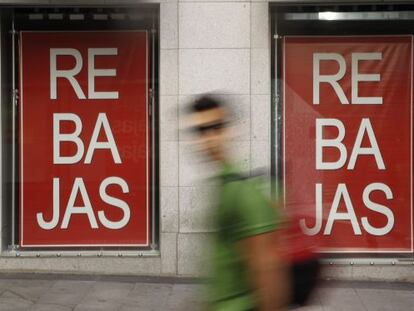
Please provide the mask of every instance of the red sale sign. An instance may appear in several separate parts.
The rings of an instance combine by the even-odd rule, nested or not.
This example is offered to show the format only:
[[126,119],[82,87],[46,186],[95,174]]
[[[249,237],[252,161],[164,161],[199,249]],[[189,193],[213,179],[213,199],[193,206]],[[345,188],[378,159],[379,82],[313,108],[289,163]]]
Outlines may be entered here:
[[149,175],[148,76],[148,39],[146,31],[89,32],[22,32],[20,38],[20,229],[20,242],[22,247],[91,246],[149,246]]
[[331,36],[326,37],[285,37],[284,42],[284,62],[283,66],[284,92],[284,172],[286,208],[299,211],[301,228],[307,235],[314,236],[320,241],[322,250],[330,252],[413,252],[412,175],[412,56],[412,36],[349,36],[345,37]]

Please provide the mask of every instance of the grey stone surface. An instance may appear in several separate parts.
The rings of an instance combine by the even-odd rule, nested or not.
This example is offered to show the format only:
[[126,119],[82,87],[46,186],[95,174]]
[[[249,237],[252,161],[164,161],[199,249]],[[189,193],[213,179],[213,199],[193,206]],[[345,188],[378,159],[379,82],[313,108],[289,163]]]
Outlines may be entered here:
[[331,266],[325,267],[322,271],[323,277],[327,279],[338,279],[338,278],[342,280],[352,280],[352,276],[353,268],[352,266],[340,265],[336,266]]
[[160,99],[160,141],[178,141],[178,100],[177,96],[161,96]]
[[179,52],[179,91],[181,95],[187,95],[198,94],[206,92],[218,92],[224,94],[249,94],[250,86],[250,49],[181,49]]
[[50,288],[53,284],[53,282],[48,280],[22,280],[16,279],[8,280],[0,279],[0,290],[4,293],[13,293],[18,296],[25,300],[31,301],[35,301],[41,297],[46,289]]
[[252,3],[251,6],[251,48],[269,48],[270,37],[269,20],[270,12],[269,14],[268,4],[264,2],[259,3]]
[[270,137],[271,115],[271,95],[251,95],[251,104],[252,108],[251,113],[251,125],[252,139],[259,140],[268,140]]
[[27,272],[32,273],[36,271],[38,273],[52,272],[57,273],[61,272],[68,273],[74,273],[109,274],[132,275],[140,274],[141,275],[159,275],[161,268],[159,257],[146,257],[142,258],[132,257],[103,257],[97,258],[96,256],[84,257],[62,257],[53,258],[50,257],[46,258],[21,258],[4,257],[0,258],[0,273],[7,273],[18,272],[22,273]]
[[353,288],[338,288],[333,291],[328,288],[319,289],[317,295],[320,302],[323,307],[331,308],[337,305],[337,311],[341,310],[365,311],[364,307],[360,300],[358,295]]
[[265,171],[262,173],[269,173],[270,171],[270,163],[271,165],[270,156],[270,140],[252,140],[251,143],[251,170],[254,172],[258,170],[263,171]]
[[84,273],[101,274],[138,275],[159,275],[161,272],[161,261],[159,257],[145,257],[141,258],[131,257],[122,257],[104,258],[80,258],[83,260],[79,260],[79,267],[80,271],[84,271]]
[[163,141],[160,145],[160,169],[161,167],[160,176],[160,180],[161,186],[167,186],[169,187],[178,186],[178,142]]
[[94,283],[90,281],[57,281],[54,285],[39,298],[39,303],[50,303],[59,305],[68,306],[74,307],[82,301],[91,289]]
[[231,129],[232,139],[239,141],[243,140],[245,141],[251,139],[251,128],[250,124],[251,116],[251,103],[250,99],[248,95],[233,96],[229,95],[230,96],[222,96],[223,98],[229,106],[232,114],[233,122]]
[[178,274],[185,276],[205,276],[207,272],[208,267],[207,265],[209,257],[208,258],[209,253],[208,249],[209,241],[209,234],[201,233],[180,233],[178,236]]
[[198,96],[196,95],[185,95],[179,97],[178,104],[179,132],[179,140],[182,141],[190,141],[195,139],[195,136],[193,131],[189,128],[191,125],[191,118],[186,109],[194,100],[198,98]]
[[167,49],[178,48],[178,2],[165,2],[160,4],[160,45],[161,49]]
[[124,303],[125,306],[136,307],[136,310],[146,309],[161,310],[167,310],[167,306],[168,297],[171,295],[172,289],[174,285],[170,284],[154,284],[136,283],[133,290],[129,294],[127,298]]
[[177,275],[177,233],[161,233],[161,264],[162,274],[167,275]]
[[176,49],[162,49],[160,52],[160,95],[178,95],[178,54]]
[[204,287],[200,285],[190,284],[192,285],[184,284],[180,284],[173,286],[172,291],[167,300],[168,310],[174,310],[178,311],[191,309],[192,311],[205,310],[203,307],[203,303],[205,299]]
[[405,299],[400,299],[403,297],[399,297],[393,292],[388,290],[380,289],[356,289],[356,293],[358,296],[361,302],[365,307],[366,309],[375,310],[380,310],[384,311],[387,310],[391,311],[398,310],[403,310],[406,303]]
[[[204,285],[189,279],[152,277],[145,279],[137,277],[122,278],[118,277],[63,275],[15,275],[0,276],[0,311],[27,311],[99,311],[128,311],[132,310],[147,311],[180,311],[187,310],[192,311],[205,310],[206,290]],[[309,306],[293,309],[295,311],[411,311],[414,301],[414,283],[358,282],[322,282],[319,287],[314,293]],[[37,294],[26,296],[26,292],[34,292]],[[10,284],[9,288],[4,287],[6,283]]]
[[212,208],[215,206],[216,190],[215,186],[205,186],[193,187],[180,187],[179,192],[179,199],[181,203],[180,214],[180,232],[190,233],[193,232],[207,232],[211,231],[211,218]]
[[257,95],[258,94],[270,94],[271,89],[270,84],[271,77],[270,69],[271,71],[270,60],[270,49],[251,49],[251,94]]
[[73,310],[72,307],[68,306],[64,306],[56,304],[48,303],[43,303],[45,304],[40,303],[36,303],[36,304],[31,305],[29,309],[31,311],[71,311]]
[[[161,232],[178,232],[178,210],[179,206],[178,201],[178,187],[160,187],[160,202],[161,224]],[[161,238],[161,243],[165,242]]]
[[28,300],[12,291],[13,290],[9,290],[5,289],[0,295],[0,310],[12,310],[10,311],[19,310],[25,310],[29,308],[33,303],[32,301]]
[[224,3],[181,3],[179,6],[179,42],[180,48],[249,48],[250,44],[250,5],[247,3],[223,2]]
[[357,280],[357,279],[362,280],[378,281],[385,280],[396,280],[401,281],[414,282],[414,267],[412,266],[378,265],[370,266],[354,266],[352,270],[352,279]]
[[42,272],[53,270],[55,272],[64,272],[70,273],[79,270],[78,262],[78,258],[64,258],[66,259],[49,257],[45,258],[25,258],[21,257],[17,258],[9,257],[0,257],[0,272],[11,272],[15,271],[22,272],[29,272],[33,271]]
[[100,311],[117,310],[121,307],[121,303],[117,301],[109,300],[101,298],[102,299],[86,299],[84,300],[76,306],[73,310],[76,311]]
[[109,300],[122,299],[127,296],[133,290],[134,286],[132,283],[128,283],[114,282],[102,281],[104,282],[96,282],[92,287],[86,296],[86,300],[94,300],[92,299],[101,300]]

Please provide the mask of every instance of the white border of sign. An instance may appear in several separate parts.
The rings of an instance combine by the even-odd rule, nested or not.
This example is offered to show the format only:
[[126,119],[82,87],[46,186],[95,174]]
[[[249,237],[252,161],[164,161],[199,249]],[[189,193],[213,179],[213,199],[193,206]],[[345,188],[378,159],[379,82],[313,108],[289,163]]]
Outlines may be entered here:
[[[149,190],[150,186],[149,179],[149,132],[148,120],[149,116],[148,109],[149,104],[148,97],[149,92],[148,83],[149,78],[148,73],[149,46],[148,37],[148,31],[144,30],[103,30],[105,31],[98,30],[94,31],[20,31],[19,49],[20,75],[19,81],[20,91],[20,116],[19,120],[20,124],[20,150],[19,154],[20,158],[19,160],[20,174],[20,201],[19,205],[20,211],[20,235],[19,239],[21,247],[36,247],[43,248],[62,247],[66,248],[73,247],[146,247],[150,246],[149,239],[150,234],[149,207]],[[50,244],[46,245],[28,244],[24,244],[23,217],[24,208],[23,191],[24,184],[23,173],[23,149],[24,145],[23,124],[23,77],[23,61],[22,54],[23,44],[22,35],[25,33],[70,33],[76,32],[83,33],[110,32],[143,32],[146,36],[146,117],[146,180],[147,184],[146,199],[146,221],[147,225],[146,240],[146,244]]]
[[335,248],[323,248],[318,252],[323,253],[356,253],[354,254],[363,253],[388,253],[392,254],[405,253],[412,253],[414,250],[413,225],[413,56],[414,50],[413,46],[414,35],[408,35],[353,35],[335,36],[331,35],[323,36],[318,35],[314,36],[297,35],[283,36],[283,68],[282,66],[283,74],[283,106],[282,108],[283,120],[283,175],[284,203],[286,203],[286,169],[285,165],[286,161],[285,145],[286,141],[285,128],[285,105],[286,101],[285,94],[286,84],[285,73],[286,64],[285,59],[286,51],[285,53],[286,41],[285,43],[286,38],[332,38],[355,37],[379,37],[388,38],[386,37],[395,38],[411,38],[411,62],[410,67],[411,75],[410,73],[411,81],[411,100],[410,111],[411,115],[410,124],[410,159],[411,157],[410,166],[410,197],[411,217],[410,222],[411,226],[411,250],[404,249],[402,250],[392,249],[394,250],[386,249],[376,249],[376,250],[360,248],[352,248],[344,250]]

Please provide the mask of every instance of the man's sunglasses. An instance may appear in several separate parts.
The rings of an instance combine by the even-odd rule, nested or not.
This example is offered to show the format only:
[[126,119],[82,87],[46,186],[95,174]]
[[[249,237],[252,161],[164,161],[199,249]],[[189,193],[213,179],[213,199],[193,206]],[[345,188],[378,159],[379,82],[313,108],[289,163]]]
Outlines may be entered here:
[[226,122],[217,122],[215,123],[211,123],[203,125],[196,126],[191,129],[193,130],[191,131],[196,132],[201,135],[201,134],[205,134],[209,132],[217,132],[221,130],[226,127],[228,123]]

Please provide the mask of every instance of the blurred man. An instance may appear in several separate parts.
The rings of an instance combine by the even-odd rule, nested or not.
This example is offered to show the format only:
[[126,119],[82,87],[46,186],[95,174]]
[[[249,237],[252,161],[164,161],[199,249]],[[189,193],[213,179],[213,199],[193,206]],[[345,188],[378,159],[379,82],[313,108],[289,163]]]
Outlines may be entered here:
[[222,101],[214,97],[205,95],[199,98],[190,106],[190,116],[192,129],[196,132],[196,144],[198,151],[202,152],[210,161],[214,161],[219,167],[220,172],[218,176],[219,181],[218,202],[213,218],[213,225],[217,230],[213,237],[212,254],[210,262],[212,267],[208,298],[209,304],[209,310],[220,311],[273,311],[282,310],[288,299],[288,281],[287,272],[278,252],[277,215],[266,195],[262,194],[254,180],[243,177],[231,163],[226,153],[226,148],[231,138],[229,134],[230,116],[229,111]]

